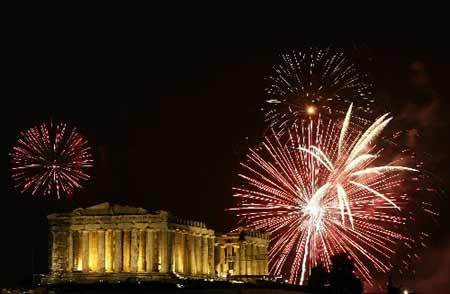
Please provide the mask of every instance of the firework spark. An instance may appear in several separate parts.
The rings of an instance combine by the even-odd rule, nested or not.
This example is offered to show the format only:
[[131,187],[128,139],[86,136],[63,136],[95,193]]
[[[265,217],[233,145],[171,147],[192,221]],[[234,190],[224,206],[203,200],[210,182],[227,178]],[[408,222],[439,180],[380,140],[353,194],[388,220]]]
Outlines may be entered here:
[[55,124],[51,122],[49,124],[44,123],[39,126],[31,128],[21,133],[16,145],[11,153],[12,173],[12,177],[15,183],[15,187],[19,189],[21,193],[29,191],[33,194],[49,195],[55,193],[58,199],[64,194],[68,197],[72,196],[75,189],[82,189],[81,182],[89,179],[86,169],[92,167],[92,158],[87,140],[82,135],[77,132],[76,128],[70,128],[64,123]]
[[347,105],[352,102],[360,111],[371,112],[371,105],[374,101],[371,97],[371,84],[368,79],[368,75],[360,73],[355,65],[341,52],[330,49],[332,48],[322,49],[311,48],[302,52],[295,51],[281,55],[281,62],[273,68],[273,73],[267,79],[270,85],[265,89],[268,96],[267,102],[270,106],[270,110],[266,112],[266,119],[272,128],[283,130],[296,122],[300,117],[315,115],[319,109],[321,113],[331,113],[336,110],[345,111],[345,109],[336,109],[337,104]]
[[272,275],[288,274],[290,282],[303,284],[311,268],[321,263],[329,270],[331,255],[345,251],[353,257],[360,276],[368,282],[372,282],[372,270],[387,273],[391,268],[390,259],[395,253],[395,246],[400,242],[407,243],[412,239],[401,229],[408,218],[402,212],[408,201],[406,193],[397,190],[406,179],[402,176],[405,172],[417,173],[416,169],[401,165],[403,158],[394,159],[387,165],[377,165],[383,154],[383,148],[376,146],[375,142],[392,118],[387,114],[380,117],[364,131],[351,128],[352,106],[350,106],[342,124],[320,118],[305,120],[289,129],[282,136],[274,132],[272,136],[267,136],[261,146],[249,152],[247,162],[242,163],[243,171],[239,176],[243,179],[244,185],[236,188],[234,196],[240,199],[240,207],[232,208],[246,224],[272,233],[272,245],[269,255]]

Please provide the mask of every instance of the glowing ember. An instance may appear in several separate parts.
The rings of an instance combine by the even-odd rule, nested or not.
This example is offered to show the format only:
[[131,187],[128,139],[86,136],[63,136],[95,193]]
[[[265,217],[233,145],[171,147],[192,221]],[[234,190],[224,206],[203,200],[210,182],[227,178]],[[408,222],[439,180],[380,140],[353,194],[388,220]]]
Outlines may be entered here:
[[314,115],[316,112],[316,108],[313,106],[308,106],[307,109],[307,114],[310,115]]

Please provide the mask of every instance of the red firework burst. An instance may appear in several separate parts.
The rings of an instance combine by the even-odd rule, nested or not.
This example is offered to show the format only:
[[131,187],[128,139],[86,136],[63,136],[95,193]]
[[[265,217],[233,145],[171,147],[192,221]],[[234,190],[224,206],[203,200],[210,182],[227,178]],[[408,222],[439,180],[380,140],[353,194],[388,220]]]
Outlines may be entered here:
[[[347,252],[354,258],[359,276],[371,283],[375,272],[387,273],[392,269],[391,259],[396,253],[395,249],[400,243],[412,248],[414,239],[405,228],[410,216],[408,206],[413,201],[406,191],[407,179],[418,180],[418,164],[412,167],[402,166],[406,159],[400,154],[395,154],[395,159],[389,160],[385,153],[385,149],[376,145],[377,138],[392,119],[386,115],[382,116],[366,129],[361,131],[350,127],[351,106],[342,124],[335,123],[331,120],[311,119],[293,127],[283,135],[274,134],[266,137],[262,145],[250,151],[239,175],[243,181],[243,185],[235,188],[234,196],[241,200],[239,206],[231,209],[249,226],[270,232],[272,236],[269,258],[271,275],[286,275],[291,283],[304,284],[312,267],[322,264],[329,269],[331,256],[340,252]],[[408,178],[404,173],[411,173]]]
[[87,140],[73,128],[64,123],[51,123],[43,123],[39,126],[33,127],[20,133],[17,143],[10,154],[12,167],[12,178],[16,187],[22,193],[30,190],[32,195],[39,194],[46,196],[55,193],[58,199],[64,194],[69,198],[72,196],[75,189],[82,189],[81,182],[89,179],[90,177],[87,173],[87,169],[91,167],[93,162]]

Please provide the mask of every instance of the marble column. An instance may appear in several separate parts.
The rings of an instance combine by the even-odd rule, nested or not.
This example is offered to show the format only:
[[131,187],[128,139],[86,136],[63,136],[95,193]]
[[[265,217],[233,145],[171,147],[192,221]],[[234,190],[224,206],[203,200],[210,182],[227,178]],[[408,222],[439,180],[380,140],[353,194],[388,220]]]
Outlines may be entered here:
[[240,267],[241,275],[247,275],[247,256],[246,251],[247,253],[246,243],[244,242],[240,242]]
[[149,229],[147,230],[146,247],[146,272],[153,272],[155,271],[155,267],[154,248],[155,247],[154,240],[154,234],[153,230]]
[[224,273],[228,274],[229,266],[229,261],[231,253],[230,246],[227,244],[225,244],[224,248],[223,246],[224,254],[223,271]]
[[264,252],[263,247],[261,244],[259,247],[259,263],[260,263],[259,267],[259,271],[260,275],[264,275]]
[[138,230],[134,229],[130,232],[131,239],[130,244],[130,272],[137,272],[138,266],[138,261],[139,251],[138,244],[139,246],[138,237]]
[[196,265],[196,273],[198,274],[202,274],[202,248],[201,250],[202,245],[201,240],[201,235],[195,235],[195,247]]
[[179,234],[179,259],[180,257],[179,264],[179,272],[185,274],[186,272],[186,263],[187,259],[186,250],[186,235],[184,232],[180,231]]
[[154,263],[154,271],[155,271],[159,272],[161,268],[161,262],[160,245],[161,235],[159,230],[155,230],[153,231],[154,243],[154,253],[153,257]]
[[250,243],[249,246],[248,258],[250,262],[249,261],[250,269],[250,273],[251,275],[255,275],[255,262],[256,264],[255,255],[255,247],[253,243]]
[[195,248],[194,235],[193,237],[192,233],[188,233],[187,238],[187,244],[189,256],[188,261],[189,274],[194,275],[196,274],[196,263],[195,252]]
[[98,268],[98,240],[97,231],[89,231],[89,270],[93,272],[97,272]]
[[159,250],[161,263],[161,269],[160,271],[164,273],[168,272],[169,266],[168,261],[169,263],[168,256],[168,241],[167,243],[168,235],[167,237],[168,232],[167,229],[164,229],[159,232],[160,234]]
[[172,230],[168,230],[167,238],[168,250],[168,272],[174,272],[175,270],[175,245],[175,232]]
[[113,270],[113,237],[112,235],[113,231],[111,230],[106,230],[105,233],[105,271],[108,272],[112,272]]
[[146,231],[142,230],[139,230],[138,236],[139,242],[139,247],[138,266],[138,272],[145,272],[146,268],[145,261],[146,261],[145,257],[146,247]]
[[225,246],[223,245],[219,245],[219,257],[220,271],[222,274],[225,273],[226,269],[225,268]]
[[214,249],[214,238],[213,236],[209,236],[208,239],[208,258],[209,274],[211,277],[215,277],[215,272],[214,265],[215,267],[214,254],[215,256]]
[[253,268],[253,274],[256,275],[258,274],[258,268],[259,262],[258,258],[259,258],[257,250],[258,248],[257,244],[253,244],[253,253],[254,257]]
[[48,245],[49,243],[48,252],[48,268],[49,272],[53,272],[54,270],[54,258],[55,254],[54,252],[55,248],[54,239],[54,233],[53,231],[49,231],[48,234]]
[[259,262],[258,258],[259,258],[257,250],[258,249],[257,244],[253,244],[253,254],[254,258],[253,265],[253,273],[254,275],[258,275],[258,268]]
[[182,234],[179,230],[175,230],[177,231],[174,231],[174,244],[175,258],[174,262],[175,266],[175,271],[179,273],[182,273],[183,264],[182,263],[181,243],[181,238]]
[[255,247],[256,253],[256,274],[258,275],[262,275],[262,270],[261,268],[262,264],[261,253],[261,249],[260,245],[257,244]]
[[85,230],[83,230],[82,233],[82,271],[85,272],[89,272],[89,232]]
[[114,272],[122,272],[123,267],[122,256],[123,258],[122,251],[122,245],[123,247],[122,240],[122,231],[117,229],[114,233],[114,263],[113,268]]
[[238,246],[234,246],[234,250],[235,254],[233,258],[234,271],[234,275],[240,275],[240,261],[241,263],[240,256],[240,248]]
[[264,246],[263,249],[264,264],[263,269],[264,275],[269,275],[268,266],[268,247],[266,246]]
[[78,271],[81,270],[78,265],[79,265],[81,261],[80,258],[80,235],[78,231],[74,231],[72,235],[73,243],[73,269],[74,271]]
[[259,269],[259,274],[261,275],[265,275],[264,272],[264,249],[262,245],[261,244],[258,248]]
[[68,262],[67,269],[69,272],[73,270],[73,260],[74,255],[73,244],[73,232],[71,231],[69,231],[68,236]]
[[256,275],[256,262],[257,264],[256,255],[256,247],[254,243],[253,242],[250,246],[251,250],[251,261],[252,275]]
[[204,235],[202,237],[201,235],[202,241],[202,274],[207,275],[209,271],[208,254],[209,247],[208,244],[208,236]]
[[97,268],[98,272],[103,273],[105,272],[105,232],[104,230],[100,230],[97,232],[98,244],[98,252],[97,257],[98,255]]
[[257,244],[254,244],[253,247],[253,254],[254,258],[253,265],[253,274],[255,275],[259,275],[259,269],[258,271],[259,263],[259,257],[258,248]]
[[131,235],[131,231],[129,230],[124,230],[123,233],[123,250],[122,248],[123,254],[123,272],[130,272],[130,255]]
[[175,231],[175,240],[176,260],[176,266],[175,270],[179,273],[183,273],[184,269],[183,268],[183,249],[181,245],[181,241],[183,237],[183,233],[180,231]]

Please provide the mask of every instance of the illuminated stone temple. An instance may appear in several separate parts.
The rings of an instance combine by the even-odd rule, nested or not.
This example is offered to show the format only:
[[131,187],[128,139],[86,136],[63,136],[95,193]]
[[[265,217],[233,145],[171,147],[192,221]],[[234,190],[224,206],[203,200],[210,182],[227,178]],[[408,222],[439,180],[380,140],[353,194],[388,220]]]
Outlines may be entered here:
[[229,277],[242,279],[246,280],[252,277],[264,276],[268,276],[268,256],[267,256],[269,241],[269,234],[260,232],[242,227],[240,227],[230,232],[216,237],[216,270],[219,277]]
[[165,211],[150,212],[141,208],[102,203],[88,208],[79,208],[69,213],[57,213],[48,216],[50,231],[49,261],[50,273],[45,279],[45,283],[114,281],[135,280],[169,280],[178,277],[197,279],[223,279],[231,276],[260,277],[267,275],[267,252],[268,236],[252,230],[240,228],[227,234],[216,237],[213,230],[207,228],[203,222],[180,219]]

